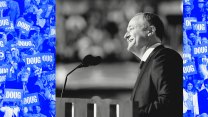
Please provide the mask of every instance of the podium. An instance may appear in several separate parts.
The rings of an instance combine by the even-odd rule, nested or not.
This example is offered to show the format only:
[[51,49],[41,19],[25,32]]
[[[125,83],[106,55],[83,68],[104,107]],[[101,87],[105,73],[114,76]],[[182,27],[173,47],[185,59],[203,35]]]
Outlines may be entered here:
[[124,100],[106,99],[101,99],[100,97],[96,96],[92,97],[94,98],[89,99],[71,98],[56,98],[56,116],[59,117],[133,117],[132,112],[133,111],[132,106],[132,102],[129,100]]

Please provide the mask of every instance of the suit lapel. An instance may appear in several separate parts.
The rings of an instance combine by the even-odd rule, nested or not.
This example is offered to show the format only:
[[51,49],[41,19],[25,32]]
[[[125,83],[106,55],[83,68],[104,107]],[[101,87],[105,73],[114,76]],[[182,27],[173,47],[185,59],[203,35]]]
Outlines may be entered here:
[[143,77],[142,77],[145,71],[146,71],[147,65],[149,65],[149,63],[152,57],[161,50],[164,49],[164,46],[160,45],[161,46],[156,47],[153,51],[149,56],[145,63],[143,65],[140,70],[140,72],[138,76],[135,84],[133,90],[131,97],[131,100],[134,100],[135,94],[138,86]]

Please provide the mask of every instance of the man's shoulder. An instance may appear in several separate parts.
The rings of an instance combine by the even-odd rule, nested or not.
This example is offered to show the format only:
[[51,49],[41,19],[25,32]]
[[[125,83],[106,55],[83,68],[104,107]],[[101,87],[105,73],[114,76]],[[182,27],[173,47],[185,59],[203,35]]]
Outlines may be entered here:
[[163,46],[163,48],[161,52],[171,54],[175,54],[180,56],[180,55],[176,50],[166,47]]
[[161,46],[159,50],[158,48],[158,51],[156,53],[155,58],[166,58],[175,59],[175,58],[182,61],[182,58],[180,54],[176,51],[170,48],[169,48],[162,46]]

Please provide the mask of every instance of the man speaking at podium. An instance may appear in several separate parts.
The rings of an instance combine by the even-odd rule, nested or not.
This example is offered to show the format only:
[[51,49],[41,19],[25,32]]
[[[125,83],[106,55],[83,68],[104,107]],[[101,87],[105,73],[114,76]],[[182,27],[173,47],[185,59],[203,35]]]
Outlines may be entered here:
[[183,99],[182,90],[182,77],[183,73],[182,68],[182,59],[178,53],[172,49],[166,48],[162,44],[162,40],[164,32],[164,26],[162,22],[158,16],[152,13],[138,13],[131,19],[128,25],[126,33],[124,37],[128,44],[127,50],[131,52],[141,60],[139,73],[132,94],[131,98],[133,102],[133,116],[136,117],[182,117],[183,108],[182,103]]

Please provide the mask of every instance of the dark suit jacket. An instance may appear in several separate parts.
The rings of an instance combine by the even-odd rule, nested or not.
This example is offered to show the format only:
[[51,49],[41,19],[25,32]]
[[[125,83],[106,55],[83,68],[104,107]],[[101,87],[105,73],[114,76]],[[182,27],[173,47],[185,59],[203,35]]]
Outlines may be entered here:
[[183,72],[182,68],[183,66],[182,59],[178,53],[173,50],[166,48],[163,46],[157,46],[153,51],[148,58],[141,69],[135,85],[133,91],[131,99],[132,99],[133,103],[133,113],[134,117],[182,117],[183,110],[183,100],[182,87],[183,77],[182,79]]

